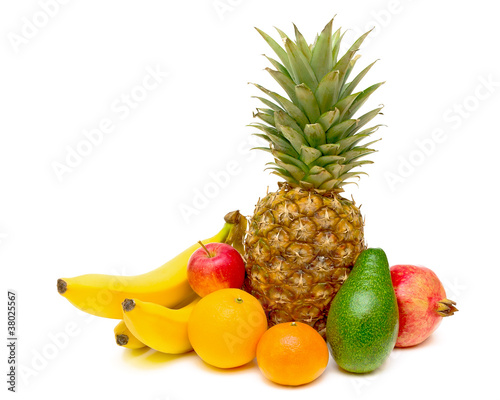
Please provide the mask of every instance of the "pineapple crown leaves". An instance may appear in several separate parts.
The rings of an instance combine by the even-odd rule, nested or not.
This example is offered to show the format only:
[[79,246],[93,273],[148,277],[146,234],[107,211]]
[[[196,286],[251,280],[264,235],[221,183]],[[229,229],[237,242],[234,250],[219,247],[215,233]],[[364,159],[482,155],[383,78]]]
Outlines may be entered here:
[[357,52],[370,31],[359,37],[343,56],[338,55],[343,35],[340,30],[333,32],[333,18],[318,36],[313,44],[309,45],[294,24],[295,40],[290,39],[284,32],[276,28],[283,42],[283,46],[261,30],[257,30],[276,54],[277,59],[265,56],[275,69],[265,68],[285,92],[288,98],[267,89],[258,84],[254,84],[266,97],[253,96],[262,102],[265,107],[258,108],[254,116],[263,122],[248,125],[262,131],[255,135],[267,141],[269,147],[256,147],[272,154],[274,162],[268,163],[268,169],[294,186],[328,191],[333,190],[341,191],[347,180],[366,173],[353,169],[373,162],[359,159],[376,151],[368,147],[378,140],[362,144],[361,142],[377,131],[381,124],[360,130],[382,111],[382,106],[357,117],[354,116],[374,91],[385,82],[378,83],[360,91],[354,90],[376,62],[371,63],[350,81],[349,77],[359,57]]

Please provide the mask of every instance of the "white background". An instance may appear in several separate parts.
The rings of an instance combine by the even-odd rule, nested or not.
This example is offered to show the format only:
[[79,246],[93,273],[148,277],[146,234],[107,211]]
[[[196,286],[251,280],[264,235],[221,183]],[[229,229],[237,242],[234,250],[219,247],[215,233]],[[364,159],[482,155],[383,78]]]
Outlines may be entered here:
[[[498,396],[498,333],[494,328],[499,275],[498,256],[498,204],[497,151],[499,144],[500,71],[498,10],[492,1],[415,0],[317,1],[212,0],[182,1],[67,1],[44,11],[46,0],[1,2],[0,83],[0,255],[1,271],[0,310],[7,308],[7,288],[18,294],[18,361],[24,372],[18,374],[18,398],[86,399],[93,398],[190,399],[194,398],[253,399],[260,397],[315,398],[438,398],[463,399]],[[376,122],[388,125],[376,134],[384,139],[376,144],[375,164],[368,166],[359,187],[349,185],[347,195],[355,198],[365,216],[367,244],[385,249],[391,264],[408,263],[430,266],[444,282],[449,297],[457,301],[460,312],[445,321],[425,344],[408,350],[395,350],[384,366],[372,374],[360,376],[342,373],[332,360],[322,377],[310,385],[292,389],[270,384],[260,373],[255,363],[227,372],[208,367],[193,353],[178,357],[124,350],[114,344],[114,321],[87,317],[56,293],[56,278],[94,272],[134,274],[154,269],[197,240],[213,235],[222,226],[224,213],[237,209],[249,216],[257,199],[276,187],[277,178],[263,171],[269,155],[248,150],[258,143],[251,136],[252,111],[260,104],[250,96],[261,94],[246,82],[259,82],[272,89],[279,89],[263,69],[269,64],[261,54],[273,54],[254,29],[255,25],[277,38],[273,25],[293,35],[293,21],[310,42],[335,13],[335,27],[349,28],[346,41],[372,27],[376,28],[362,48],[358,69],[379,58],[364,85],[387,81],[364,109],[384,103],[384,113]],[[104,135],[101,143],[85,148],[84,130],[96,129],[103,120],[112,122],[113,131]],[[53,163],[65,164],[68,153],[78,148],[88,152],[58,179]],[[5,346],[1,345],[0,371],[7,371]],[[2,311],[1,336],[6,337],[6,311]],[[151,70],[161,71],[156,84],[147,77]],[[124,108],[122,98],[132,95],[133,104]],[[146,78],[149,89],[139,88]]]

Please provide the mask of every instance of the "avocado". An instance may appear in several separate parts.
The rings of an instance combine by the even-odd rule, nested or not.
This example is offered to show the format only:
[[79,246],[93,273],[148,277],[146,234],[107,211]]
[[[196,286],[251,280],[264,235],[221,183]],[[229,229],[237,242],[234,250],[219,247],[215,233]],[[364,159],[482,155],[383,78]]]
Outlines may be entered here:
[[389,266],[385,252],[378,248],[368,248],[360,253],[350,274],[332,301],[327,319],[326,334],[331,354],[339,366],[346,371],[357,373],[364,373],[373,371],[383,363],[389,355],[394,347],[398,333],[398,307],[394,289],[392,284]]

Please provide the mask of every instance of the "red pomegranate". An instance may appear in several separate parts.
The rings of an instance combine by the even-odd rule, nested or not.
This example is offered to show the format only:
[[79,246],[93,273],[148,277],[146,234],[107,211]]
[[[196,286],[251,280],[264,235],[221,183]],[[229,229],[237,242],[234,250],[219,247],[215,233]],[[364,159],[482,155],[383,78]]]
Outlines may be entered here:
[[446,298],[446,294],[442,284],[434,272],[428,268],[411,265],[395,265],[390,268],[391,276],[397,299],[399,310],[399,332],[395,347],[407,347],[419,344],[429,337],[436,329],[440,323],[443,317],[452,316],[454,312],[458,311],[455,307],[455,302]]

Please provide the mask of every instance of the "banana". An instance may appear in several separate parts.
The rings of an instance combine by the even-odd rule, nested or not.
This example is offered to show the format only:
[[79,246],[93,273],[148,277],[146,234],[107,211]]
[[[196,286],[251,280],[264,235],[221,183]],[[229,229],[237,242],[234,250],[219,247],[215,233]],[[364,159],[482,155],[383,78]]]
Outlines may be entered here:
[[[191,255],[200,245],[196,243],[160,267],[145,274],[133,276],[122,276],[98,274],[89,274],[71,278],[58,279],[57,284],[58,292],[75,306],[81,310],[93,315],[116,319],[122,319],[122,301],[126,298],[132,298],[155,303],[167,307],[174,307],[182,303],[193,299],[196,295],[189,285],[187,278],[187,264]],[[242,248],[242,243],[247,221],[237,210],[225,215],[225,223],[222,229],[214,236],[203,241],[204,244],[212,242],[223,242],[233,245],[237,248]]]
[[145,347],[145,344],[138,340],[130,331],[127,327],[124,321],[122,319],[114,329],[115,338],[116,342],[119,346],[125,347],[131,349],[139,349]]
[[125,299],[122,304],[123,308],[123,319],[128,329],[142,342],[151,348],[160,352],[171,354],[181,354],[192,350],[188,335],[187,327],[189,318],[192,311],[201,298],[198,297],[188,305],[177,310],[164,307],[157,304],[134,299]]

